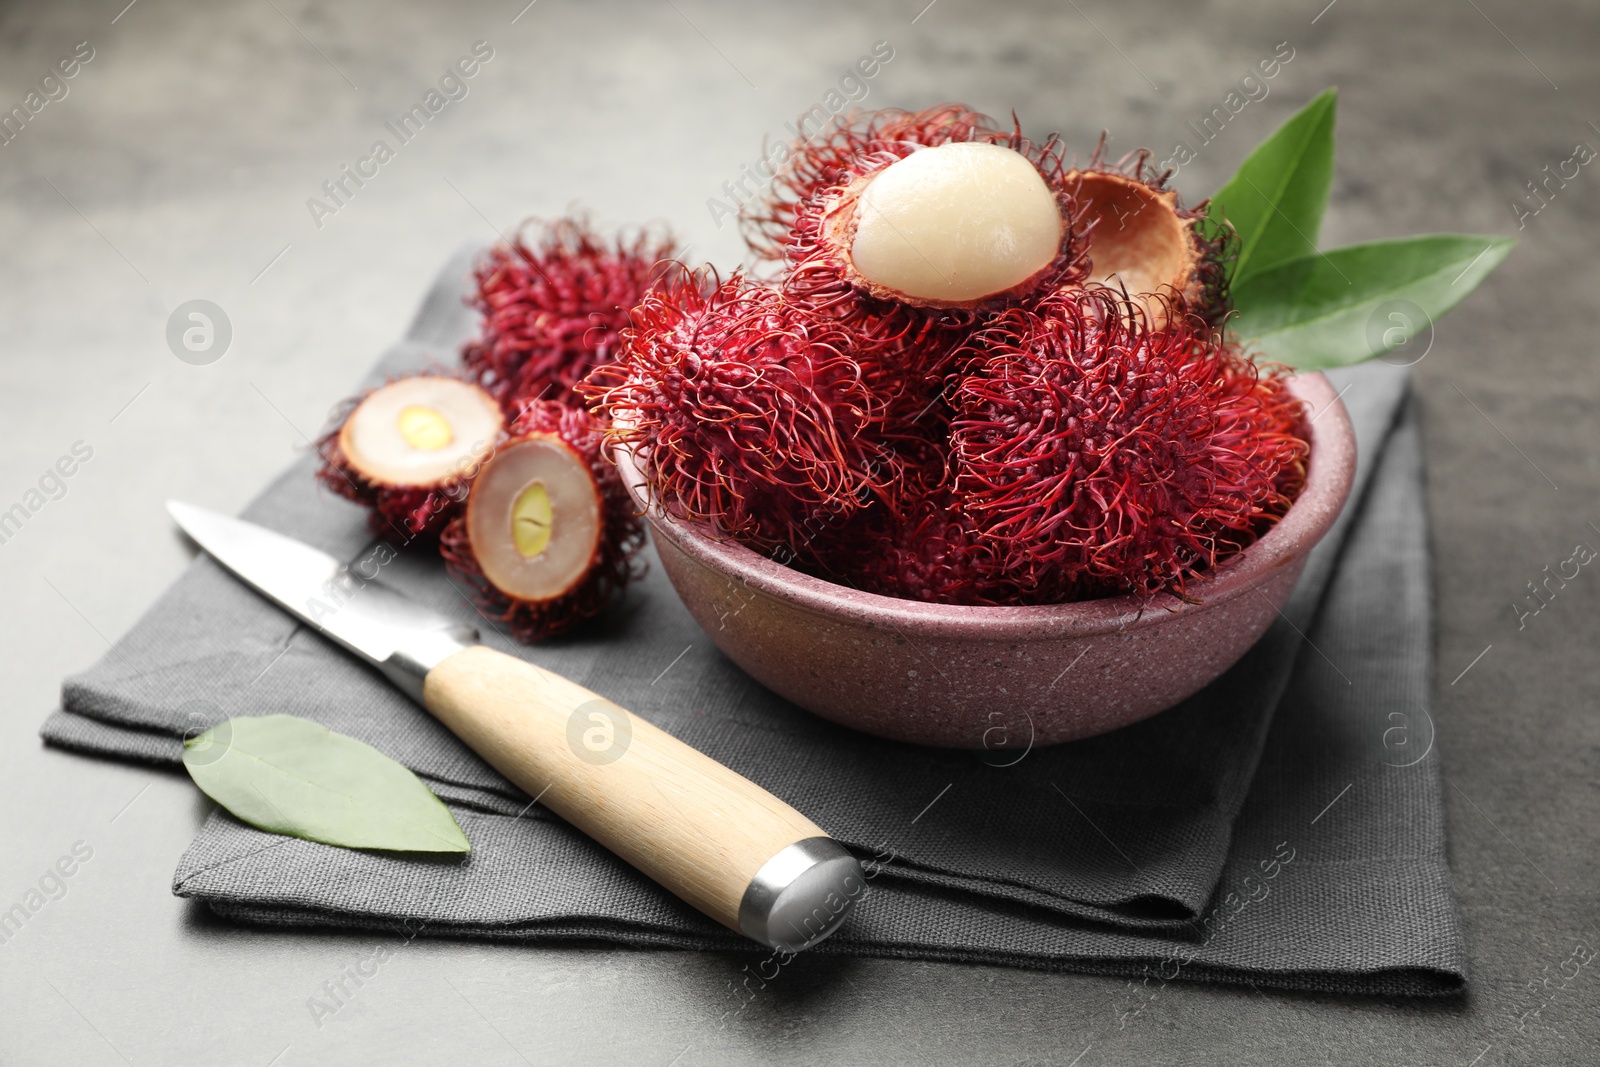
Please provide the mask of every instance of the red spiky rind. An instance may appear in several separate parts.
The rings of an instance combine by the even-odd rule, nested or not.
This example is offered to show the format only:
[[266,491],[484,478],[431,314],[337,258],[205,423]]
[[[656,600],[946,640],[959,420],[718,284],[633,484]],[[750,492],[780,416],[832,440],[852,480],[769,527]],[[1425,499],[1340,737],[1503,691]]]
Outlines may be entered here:
[[580,389],[612,424],[610,440],[632,451],[662,513],[764,552],[801,552],[809,541],[808,526],[836,524],[867,504],[899,479],[905,459],[882,438],[891,413],[905,407],[906,380],[883,364],[859,358],[853,337],[836,321],[797,306],[775,288],[751,283],[738,272],[725,281],[706,269],[646,294],[621,338],[618,362],[597,369]]
[[585,217],[568,217],[545,223],[528,222],[511,242],[497,244],[482,256],[475,270],[476,291],[467,301],[483,314],[481,336],[463,346],[462,363],[470,374],[513,413],[522,400],[551,399],[579,407],[583,402],[571,389],[596,366],[611,360],[630,308],[678,267],[672,260],[677,245],[669,234],[646,228],[619,233],[609,242],[597,234]]
[[1006,573],[1002,556],[973,520],[962,512],[947,488],[925,487],[903,493],[896,509],[877,508],[855,520],[801,568],[817,576],[870,593],[921,602],[983,606],[1004,606],[1025,603],[1023,593]]
[[509,431],[505,445],[531,437],[555,437],[583,458],[594,478],[602,506],[602,530],[593,561],[583,578],[567,593],[547,601],[531,602],[507,596],[487,579],[473,551],[463,515],[455,516],[440,536],[439,548],[449,573],[465,586],[473,603],[486,618],[505,624],[515,640],[525,644],[555,637],[597,617],[621,601],[629,584],[643,577],[647,565],[640,555],[647,539],[644,524],[606,450],[604,425],[589,412],[557,401],[525,401]]
[[372,478],[352,463],[340,444],[341,431],[350,416],[368,396],[382,388],[410,377],[443,377],[461,379],[460,375],[445,370],[431,369],[420,374],[391,376],[384,384],[341,401],[331,413],[328,427],[312,445],[323,460],[314,477],[336,494],[368,509],[369,528],[378,536],[394,536],[405,542],[431,543],[462,508],[469,492],[472,479],[488,454],[487,450],[452,476],[430,487],[394,486]]
[[[1161,300],[1147,303],[1147,315],[1170,305],[1179,305],[1181,315],[1196,315],[1209,326],[1220,327],[1232,309],[1228,282],[1229,266],[1237,254],[1237,240],[1233,229],[1210,218],[1208,199],[1191,208],[1184,205],[1178,192],[1169,185],[1174,170],[1156,171],[1151,164],[1153,153],[1148,149],[1138,149],[1110,162],[1105,157],[1108,135],[1103,131],[1087,163],[1067,169],[1063,178],[1078,197],[1085,176],[1107,176],[1139,185],[1162,209],[1170,211],[1186,228],[1188,241],[1188,273],[1182,284],[1164,285],[1157,295]],[[1092,246],[1095,227],[1109,222],[1085,217],[1083,223],[1086,239],[1091,246],[1088,256],[1089,271],[1094,269]]]
[[786,249],[785,269],[780,282],[787,298],[817,315],[837,319],[853,334],[858,350],[902,366],[929,382],[947,373],[952,356],[970,331],[993,312],[1028,302],[1054,290],[1081,285],[1088,273],[1078,208],[1066,172],[1059,143],[1054,137],[1041,144],[1027,140],[1016,125],[1010,133],[990,132],[968,138],[1009,147],[1032,161],[1055,198],[1062,215],[1061,241],[1055,258],[1031,277],[1003,292],[969,302],[916,301],[871,282],[855,271],[848,254],[854,239],[859,198],[876,174],[923,146],[911,141],[875,141],[833,172],[833,181],[798,204]]
[[960,507],[1003,555],[1006,571],[1028,602],[1045,603],[1087,596],[1185,594],[1188,582],[1248,545],[1287,510],[1303,482],[1307,453],[1302,404],[1289,392],[1283,370],[1258,367],[1194,316],[1169,308],[1165,329],[1151,329],[1140,305],[1104,288],[1051,296],[1033,308],[1007,310],[973,338],[971,359],[957,387],[958,409],[951,436],[954,493]]
[[[837,183],[840,176],[860,157],[887,145],[931,146],[993,137],[1004,133],[993,120],[960,103],[942,103],[914,112],[891,108],[867,111],[854,109],[833,118],[810,137],[798,137],[783,148],[770,187],[742,206],[738,216],[742,235],[757,258],[780,264],[784,259],[801,203]],[[771,160],[775,150],[764,151],[764,158]],[[805,115],[795,129],[804,129]]]

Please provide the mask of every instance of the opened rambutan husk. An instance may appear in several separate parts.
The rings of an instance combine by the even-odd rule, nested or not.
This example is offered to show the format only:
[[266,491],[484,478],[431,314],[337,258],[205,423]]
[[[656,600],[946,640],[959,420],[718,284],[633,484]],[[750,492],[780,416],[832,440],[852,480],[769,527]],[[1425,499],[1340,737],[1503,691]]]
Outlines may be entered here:
[[586,219],[577,216],[543,224],[527,224],[512,242],[497,244],[484,255],[475,272],[476,291],[469,301],[484,315],[480,337],[463,346],[462,361],[467,371],[505,405],[509,416],[515,417],[522,401],[545,399],[582,406],[572,388],[596,366],[613,359],[619,331],[626,325],[628,312],[648,291],[676,268],[670,259],[677,249],[670,235],[646,229],[621,234],[609,243],[595,233]]
[[1152,329],[1139,302],[1105,288],[1054,294],[1033,308],[1006,310],[973,338],[964,375],[959,382],[951,439],[954,498],[1000,555],[1006,573],[1030,604],[1122,594],[1185,596],[1188,583],[1251,543],[1287,510],[1303,482],[1308,453],[1302,404],[1289,392],[1283,371],[1259,368],[1198,318],[1168,305],[1163,329]]
[[[506,625],[514,639],[525,644],[563,634],[601,614],[620,600],[628,584],[643,576],[645,565],[639,556],[646,540],[645,530],[616,468],[605,451],[604,426],[587,411],[554,401],[529,401],[477,479],[464,509],[449,523],[440,539],[440,551],[450,574],[464,585],[483,616]],[[542,553],[568,551],[559,576],[533,596],[520,595],[503,576],[498,585],[491,572],[515,573],[519,563],[515,555],[509,568],[495,561],[522,550],[519,509],[533,483],[513,470],[511,486],[494,486],[498,464],[516,460],[518,449],[542,449],[566,468],[560,477],[583,482],[571,487],[594,501],[591,515],[564,513],[560,490],[547,492],[535,563]],[[575,549],[562,542],[569,536],[578,540]],[[509,514],[504,514],[506,500],[514,501]]]
[[374,532],[406,541],[429,541],[455,516],[481,463],[503,432],[505,419],[494,399],[478,386],[445,373],[428,373],[392,379],[382,386],[345,401],[335,412],[330,427],[314,445],[324,461],[316,474],[319,482],[341,496],[368,508]]
[[1143,148],[1109,164],[1104,157],[1107,138],[1103,134],[1088,163],[1063,174],[1080,211],[1085,237],[1088,272],[1082,283],[1122,290],[1140,306],[1148,320],[1159,328],[1172,307],[1181,315],[1196,315],[1211,327],[1221,325],[1231,307],[1227,285],[1227,264],[1233,253],[1233,230],[1210,221],[1204,202],[1192,210],[1183,207],[1175,190],[1166,187],[1171,173],[1155,173],[1150,168],[1151,153]]
[[860,359],[853,337],[833,319],[811,313],[772,287],[753,284],[737,273],[724,282],[709,270],[677,279],[645,296],[622,335],[618,362],[597,369],[580,389],[613,424],[609,438],[632,451],[657,506],[670,517],[694,523],[763,552],[799,552],[810,539],[807,528],[841,522],[897,481],[905,461],[885,440],[893,414],[909,407],[906,378],[878,362]]

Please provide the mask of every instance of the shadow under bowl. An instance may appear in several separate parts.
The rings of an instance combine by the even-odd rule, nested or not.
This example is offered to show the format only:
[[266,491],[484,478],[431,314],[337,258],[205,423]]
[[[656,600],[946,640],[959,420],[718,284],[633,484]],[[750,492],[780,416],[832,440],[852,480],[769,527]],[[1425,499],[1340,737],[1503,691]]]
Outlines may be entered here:
[[866,593],[790,569],[730,540],[720,540],[649,506],[649,492],[630,454],[620,449],[616,459],[636,503],[646,510],[664,570],[691,614],[722,651],[754,678],[784,698],[824,718],[880,737],[948,748],[1017,748],[1055,744],[1107,732],[1142,720],[1183,701],[1227,671],[1260,638],[1287,601],[1311,551],[1331,527],[1348,499],[1357,457],[1353,429],[1341,402],[1323,374],[1309,373],[1291,378],[1290,388],[1312,414],[1307,482],[1289,511],[1260,538],[1189,589],[1196,602],[1118,597],[1045,606],[991,607],[932,604]]

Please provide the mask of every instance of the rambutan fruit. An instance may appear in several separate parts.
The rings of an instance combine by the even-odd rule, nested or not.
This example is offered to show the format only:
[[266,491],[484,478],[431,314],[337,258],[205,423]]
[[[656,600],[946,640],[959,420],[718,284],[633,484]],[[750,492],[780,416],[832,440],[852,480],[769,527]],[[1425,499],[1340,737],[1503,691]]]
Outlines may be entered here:
[[897,509],[876,509],[819,553],[819,563],[807,568],[820,576],[876,594],[923,602],[991,606],[1027,603],[1022,590],[1007,576],[998,546],[984,535],[976,523],[959,509],[948,490],[937,490],[923,495],[912,495]]
[[692,522],[761,551],[800,550],[807,540],[807,525],[841,522],[898,479],[903,460],[878,440],[891,412],[905,406],[906,380],[878,363],[858,359],[853,337],[834,320],[797,306],[774,288],[753,284],[737,274],[722,282],[711,272],[697,272],[646,294],[621,338],[618,363],[598,368],[581,389],[612,423],[611,440],[631,449],[660,509],[674,518]]
[[1162,329],[1151,328],[1141,302],[1104,288],[1052,295],[1035,306],[1004,311],[973,337],[965,375],[959,380],[951,438],[954,500],[1002,560],[1005,572],[1031,602],[1166,591],[1185,597],[1186,583],[1246,546],[1288,509],[1302,482],[1309,448],[1303,436],[1303,411],[1278,370],[1262,370],[1198,319],[1169,304]]
[[798,207],[789,247],[787,288],[794,292],[837,294],[851,289],[869,298],[922,308],[970,309],[1003,306],[1064,283],[1074,273],[1079,246],[1069,202],[1051,180],[1050,170],[1060,162],[1053,154],[1032,159],[1020,137],[1013,143],[962,141],[924,147],[907,142],[886,143],[855,158],[835,174],[834,184],[820,189]]
[[468,484],[502,432],[506,421],[495,399],[477,385],[441,374],[424,374],[396,379],[346,403],[333,426],[316,445],[324,461],[317,478],[336,493],[371,509],[375,529],[391,528],[409,539],[434,535],[451,519],[465,497]]
[[463,347],[462,362],[469,373],[500,400],[513,418],[521,401],[541,398],[582,406],[572,387],[595,366],[613,359],[619,331],[626,325],[628,312],[652,286],[672,271],[675,243],[668,235],[646,230],[623,234],[608,243],[595,233],[584,218],[566,218],[538,226],[531,240],[521,233],[510,243],[497,244],[486,253],[476,269],[476,291],[469,301],[483,313],[482,336]]
[[778,156],[779,164],[770,187],[741,210],[739,220],[747,244],[759,257],[776,262],[783,261],[800,204],[837,183],[839,176],[861,157],[894,145],[931,146],[993,138],[1001,133],[992,120],[960,103],[943,103],[914,112],[891,108],[868,111],[852,110],[829,121],[824,127],[769,154]]
[[1016,131],[1010,134],[984,133],[982,138],[923,146],[910,141],[876,141],[833,173],[833,183],[817,190],[796,208],[781,284],[787,297],[818,315],[837,319],[853,334],[858,351],[903,367],[926,384],[946,374],[953,351],[984,315],[1083,280],[1086,268],[1078,219],[1055,141],[1035,146]]
[[642,574],[643,564],[636,558],[646,539],[642,519],[636,514],[617,470],[604,453],[604,428],[589,412],[554,401],[531,401],[474,480],[464,509],[441,534],[440,548],[450,573],[468,587],[473,601],[487,617],[507,624],[514,638],[525,643],[561,634],[596,616],[619,599],[627,585]]
[[1170,306],[1178,306],[1183,314],[1197,314],[1209,325],[1219,325],[1229,310],[1226,283],[1226,258],[1230,253],[1231,231],[1213,226],[1207,218],[1204,204],[1195,209],[1184,209],[1175,190],[1166,187],[1167,175],[1150,172],[1148,149],[1131,153],[1112,165],[1104,161],[1105,140],[1103,136],[1088,165],[1063,175],[1081,211],[1089,269],[1085,283],[1123,290],[1140,305],[1150,323],[1161,326]]

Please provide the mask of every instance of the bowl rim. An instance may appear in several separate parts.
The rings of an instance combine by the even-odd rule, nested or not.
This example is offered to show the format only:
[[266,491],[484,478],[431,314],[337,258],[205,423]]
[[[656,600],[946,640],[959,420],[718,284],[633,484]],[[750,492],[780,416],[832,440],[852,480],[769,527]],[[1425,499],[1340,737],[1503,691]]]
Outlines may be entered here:
[[628,491],[655,531],[694,561],[743,582],[751,590],[823,616],[844,616],[887,625],[904,635],[968,635],[981,628],[990,639],[1037,634],[1040,629],[1064,630],[1074,635],[1121,633],[1177,616],[1201,613],[1255,589],[1280,569],[1310,551],[1329,530],[1347,502],[1354,476],[1356,445],[1353,427],[1340,396],[1321,372],[1302,372],[1289,378],[1289,390],[1306,405],[1310,454],[1305,485],[1288,511],[1266,533],[1190,590],[1194,602],[1167,597],[1155,602],[1134,594],[1051,605],[1006,607],[940,604],[897,598],[854,589],[792,569],[731,540],[718,539],[664,513],[651,502],[649,489],[628,448],[616,447],[613,454]]

